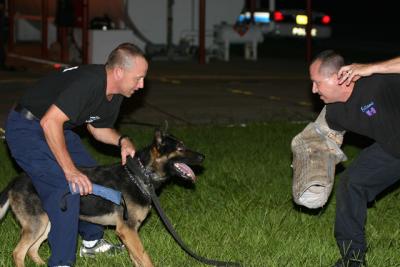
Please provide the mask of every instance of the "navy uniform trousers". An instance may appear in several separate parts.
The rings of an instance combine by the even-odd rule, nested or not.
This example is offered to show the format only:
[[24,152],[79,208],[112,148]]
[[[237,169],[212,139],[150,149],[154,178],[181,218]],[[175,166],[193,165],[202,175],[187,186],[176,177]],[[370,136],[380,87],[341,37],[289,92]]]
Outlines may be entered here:
[[368,203],[374,200],[378,194],[398,181],[400,177],[400,159],[393,156],[384,151],[378,143],[375,143],[364,149],[340,177],[339,183],[336,194],[336,206],[335,237],[342,256],[353,257],[360,257],[357,255],[364,255],[367,249],[365,237],[365,226],[367,214],[367,207]]
[[[48,239],[51,250],[51,256],[48,262],[48,266],[67,265],[73,265],[76,259],[77,238],[78,232],[84,240],[94,240],[102,238],[103,234],[103,228],[102,226],[81,221],[79,220],[80,194],[66,195],[67,208],[66,212],[60,210],[60,202],[63,196],[68,190],[67,182],[64,174],[47,144],[43,131],[38,120],[28,120],[19,113],[13,110],[9,115],[6,124],[6,140],[12,156],[18,164],[31,178],[34,186],[38,193],[44,209],[48,215],[51,223],[51,227]],[[65,130],[64,133],[68,150],[74,162],[78,166],[95,166],[96,162],[88,153],[85,149],[78,135],[70,130]]]

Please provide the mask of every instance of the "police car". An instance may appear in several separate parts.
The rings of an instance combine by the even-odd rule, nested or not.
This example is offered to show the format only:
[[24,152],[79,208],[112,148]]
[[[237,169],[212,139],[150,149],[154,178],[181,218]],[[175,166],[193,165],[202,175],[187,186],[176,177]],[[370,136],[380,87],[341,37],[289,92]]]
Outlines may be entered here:
[[[254,23],[261,26],[264,34],[280,37],[288,37],[301,38],[306,36],[306,30],[307,24],[311,22],[312,25],[311,34],[313,38],[331,38],[331,17],[324,13],[312,10],[312,21],[308,18],[306,10],[296,9],[282,9],[273,11],[259,10],[253,12],[253,19]],[[252,15],[250,11],[243,11],[237,19],[237,25],[243,25],[250,24],[252,19]]]

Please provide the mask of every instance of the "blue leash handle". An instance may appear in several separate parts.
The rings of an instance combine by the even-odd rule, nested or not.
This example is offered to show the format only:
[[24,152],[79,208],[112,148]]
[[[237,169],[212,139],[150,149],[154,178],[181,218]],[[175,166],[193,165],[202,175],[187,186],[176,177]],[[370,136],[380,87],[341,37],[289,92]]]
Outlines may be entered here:
[[[99,196],[116,204],[119,205],[121,204],[121,192],[110,188],[108,187],[102,186],[98,184],[92,183],[92,194],[95,195]],[[75,187],[76,191],[73,191],[72,184],[73,183],[69,183],[69,189],[72,195],[73,194],[79,194],[79,187],[77,186]]]

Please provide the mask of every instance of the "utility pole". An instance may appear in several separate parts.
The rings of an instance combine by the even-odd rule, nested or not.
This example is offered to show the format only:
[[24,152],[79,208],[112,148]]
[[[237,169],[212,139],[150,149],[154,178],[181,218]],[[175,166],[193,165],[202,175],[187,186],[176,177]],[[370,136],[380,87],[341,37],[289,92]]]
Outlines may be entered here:
[[312,52],[312,32],[311,32],[313,27],[312,14],[312,0],[307,0],[307,19],[308,17],[306,28],[306,59],[308,64],[312,63],[311,62]]
[[9,25],[8,32],[8,52],[13,52],[15,47],[14,45],[15,33],[15,17],[16,13],[15,8],[15,0],[9,0],[8,3],[8,21]]
[[83,0],[82,3],[82,63],[84,64],[88,64],[89,62],[89,48],[91,44],[89,44],[89,0]]
[[173,35],[173,10],[174,0],[168,0],[167,3],[167,57],[170,61],[172,59],[173,55],[173,41],[172,43]]
[[42,14],[41,23],[42,21],[41,30],[42,28],[41,33],[42,36],[41,41],[42,41],[41,48],[41,53],[43,58],[47,58],[48,56],[48,44],[47,46],[48,40],[48,10],[49,4],[48,0],[42,0]]
[[205,23],[206,11],[205,13],[206,7],[206,0],[199,0],[199,64],[205,64]]

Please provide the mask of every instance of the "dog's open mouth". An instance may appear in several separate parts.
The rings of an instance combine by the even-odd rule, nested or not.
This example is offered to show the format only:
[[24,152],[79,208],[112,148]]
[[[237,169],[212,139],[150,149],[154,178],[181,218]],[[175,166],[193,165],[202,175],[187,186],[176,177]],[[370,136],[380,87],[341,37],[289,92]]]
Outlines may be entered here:
[[175,162],[177,163],[174,163],[174,167],[181,177],[185,178],[190,179],[193,181],[194,181],[196,180],[196,176],[192,169],[189,166],[184,163],[179,162]]

